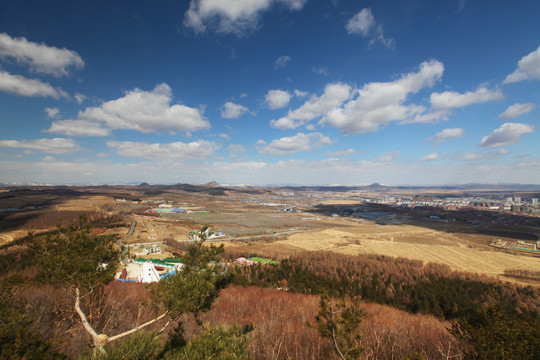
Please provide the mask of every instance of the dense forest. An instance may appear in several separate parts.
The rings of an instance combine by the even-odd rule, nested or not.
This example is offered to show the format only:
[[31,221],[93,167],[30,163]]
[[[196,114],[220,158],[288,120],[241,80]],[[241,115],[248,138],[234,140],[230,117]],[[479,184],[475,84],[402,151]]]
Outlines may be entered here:
[[240,255],[217,246],[207,246],[203,239],[182,251],[184,270],[170,280],[150,285],[113,281],[119,259],[115,236],[99,236],[104,228],[121,225],[120,219],[100,220],[90,223],[80,220],[51,232],[29,236],[19,244],[0,250],[0,359],[40,358],[61,359],[99,358],[106,359],[359,359],[540,359],[540,291],[537,287],[516,285],[473,274],[455,272],[445,266],[379,256],[350,256],[326,252],[304,252],[280,261],[278,265],[235,266],[230,260]]

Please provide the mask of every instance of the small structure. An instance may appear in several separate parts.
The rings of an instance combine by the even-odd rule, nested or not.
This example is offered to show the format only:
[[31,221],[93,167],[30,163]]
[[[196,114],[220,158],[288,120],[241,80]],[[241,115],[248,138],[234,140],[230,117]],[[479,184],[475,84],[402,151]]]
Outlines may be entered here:
[[255,264],[255,261],[249,260],[244,257],[240,257],[236,259],[235,262],[242,265],[251,265]]
[[144,263],[143,262],[142,271],[140,275],[139,274],[138,282],[146,283],[159,282],[160,280],[160,276],[155,268],[153,263],[148,260]]
[[146,255],[155,254],[161,254],[161,247],[156,245],[148,247],[145,247],[145,249]]

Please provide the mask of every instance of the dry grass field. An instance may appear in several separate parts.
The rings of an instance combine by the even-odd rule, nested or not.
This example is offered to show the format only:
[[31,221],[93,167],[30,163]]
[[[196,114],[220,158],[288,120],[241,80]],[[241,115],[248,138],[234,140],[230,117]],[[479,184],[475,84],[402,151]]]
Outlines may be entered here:
[[293,234],[286,240],[279,241],[273,244],[277,247],[283,246],[292,249],[296,248],[304,250],[327,250],[347,254],[377,254],[394,257],[400,257],[445,264],[456,270],[460,270],[495,275],[502,274],[505,269],[521,269],[540,270],[540,258],[527,256],[508,254],[477,244],[491,240],[490,236],[453,233],[449,233],[412,225],[378,225],[365,221],[361,223],[355,223],[344,220],[339,228],[331,228],[317,231]]

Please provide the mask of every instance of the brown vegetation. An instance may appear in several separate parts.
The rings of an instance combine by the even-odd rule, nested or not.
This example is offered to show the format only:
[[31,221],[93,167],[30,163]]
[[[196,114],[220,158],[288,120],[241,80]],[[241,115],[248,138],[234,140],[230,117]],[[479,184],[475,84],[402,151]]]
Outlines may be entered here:
[[[307,322],[312,322],[319,309],[319,296],[293,294],[288,292],[254,287],[230,287],[224,291],[204,319],[214,325],[225,324],[230,325],[234,324],[253,325],[255,329],[249,333],[251,340],[250,347],[256,359],[335,359],[333,347],[330,342],[322,338],[315,329],[306,325]],[[428,359],[441,358],[443,353],[453,355],[459,354],[459,347],[456,340],[446,330],[447,324],[431,316],[423,315],[413,315],[382,305],[366,303],[364,307],[367,315],[361,326],[363,338],[362,343],[367,359],[398,359],[416,353],[421,354]]]

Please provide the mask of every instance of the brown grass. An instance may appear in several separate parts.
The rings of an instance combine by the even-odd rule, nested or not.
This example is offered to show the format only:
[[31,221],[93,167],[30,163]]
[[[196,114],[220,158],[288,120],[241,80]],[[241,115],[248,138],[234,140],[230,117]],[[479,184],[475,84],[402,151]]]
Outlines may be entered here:
[[[296,294],[275,290],[252,287],[231,287],[224,290],[209,313],[203,319],[215,325],[252,324],[255,329],[249,333],[251,340],[250,347],[256,359],[331,359],[336,358],[331,342],[321,338],[315,329],[305,324],[312,322],[319,309],[319,298],[315,296]],[[393,359],[417,352],[423,354],[427,359],[441,358],[441,351],[447,352],[450,347],[450,354],[455,355],[458,348],[457,341],[445,330],[448,325],[431,316],[423,315],[413,315],[382,305],[368,303],[363,305],[368,316],[362,324],[363,343],[366,359]]]

